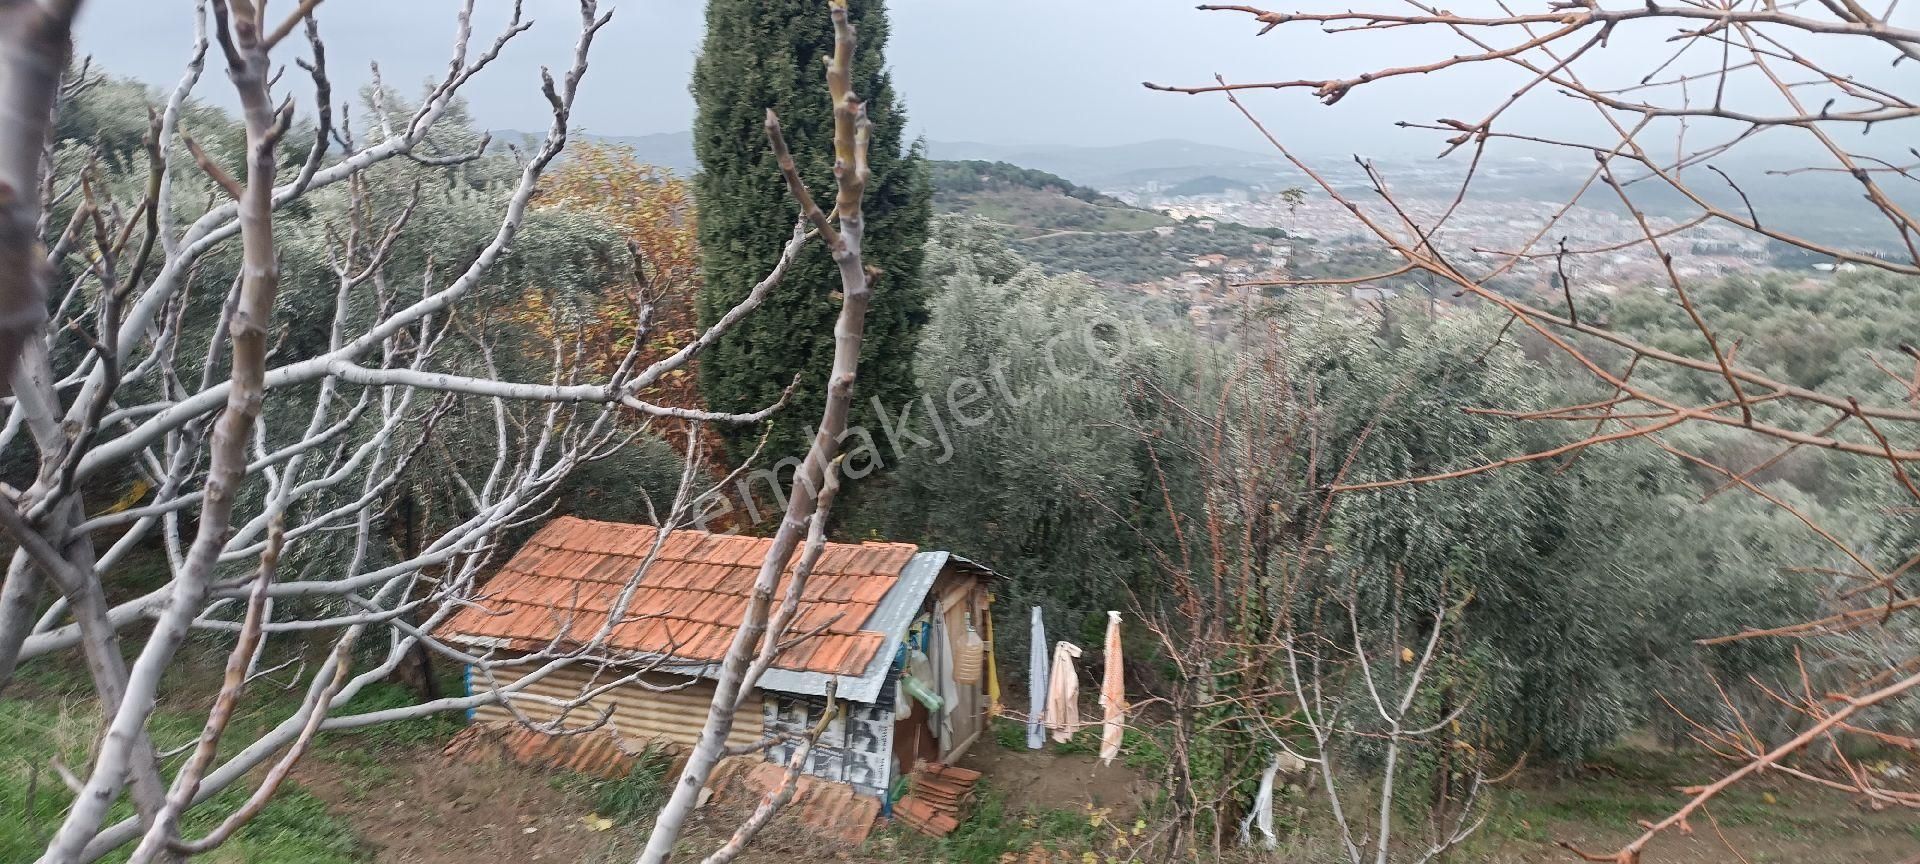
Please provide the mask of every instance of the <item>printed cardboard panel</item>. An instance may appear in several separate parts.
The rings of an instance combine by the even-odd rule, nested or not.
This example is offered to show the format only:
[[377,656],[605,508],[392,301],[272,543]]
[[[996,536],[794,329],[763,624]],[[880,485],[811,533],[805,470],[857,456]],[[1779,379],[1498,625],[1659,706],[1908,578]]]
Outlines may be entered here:
[[[803,771],[809,775],[851,784],[867,794],[883,794],[889,779],[894,713],[890,706],[842,702],[842,707],[807,757]],[[803,737],[811,732],[825,706],[822,700],[778,694],[763,701],[763,723],[767,734]],[[765,750],[767,761],[783,764],[790,760],[798,747],[798,742],[789,739]]]

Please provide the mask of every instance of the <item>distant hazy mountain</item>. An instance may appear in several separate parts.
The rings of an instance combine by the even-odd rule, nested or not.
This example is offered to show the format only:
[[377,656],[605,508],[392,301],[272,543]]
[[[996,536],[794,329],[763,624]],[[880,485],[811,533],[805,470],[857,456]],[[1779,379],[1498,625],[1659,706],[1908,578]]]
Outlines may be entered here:
[[[1143,187],[1152,181],[1172,194],[1216,192],[1234,186],[1312,186],[1306,178],[1271,154],[1176,139],[1086,147],[931,141],[927,153],[934,160],[982,160],[1050,173],[1078,185],[1109,192]],[[1725,156],[1714,163],[1740,183],[1752,205],[1776,227],[1858,249],[1902,248],[1877,212],[1859,202],[1859,185],[1844,173],[1804,173],[1785,177],[1771,171],[1781,165],[1811,164],[1799,154],[1753,154]],[[1592,167],[1529,158],[1482,166],[1476,186],[1480,200],[1563,200]],[[1376,163],[1403,195],[1453,195],[1462,160],[1384,159]],[[635,136],[583,136],[633,147],[640,159],[690,177],[697,169],[689,131]],[[1658,183],[1636,186],[1638,203],[1653,215],[1684,217],[1697,213],[1697,206]],[[1351,193],[1364,194],[1370,183],[1345,160],[1325,159],[1321,167],[1328,180]],[[1696,181],[1699,194],[1733,213],[1749,205],[1737,191],[1718,183]],[[1889,185],[1885,189],[1900,205],[1920,209],[1920,191]],[[494,131],[497,144],[521,144],[533,136],[518,130]],[[1612,209],[1607,196],[1589,196],[1585,206]]]
[[[928,157],[939,160],[976,160],[1007,163],[1045,171],[1082,185],[1106,189],[1139,186],[1152,179],[1169,184],[1210,176],[1246,183],[1270,182],[1285,166],[1268,154],[1177,139],[1163,139],[1126,144],[1095,146],[1002,145],[977,142],[928,142]],[[689,131],[635,136],[584,136],[590,139],[632,146],[642,160],[689,176],[697,170]],[[519,143],[528,133],[507,130],[494,132],[497,141]]]
[[1169,187],[1165,191],[1166,195],[1175,196],[1202,195],[1218,194],[1233,189],[1245,189],[1248,184],[1237,180],[1216,175],[1207,175],[1180,182]]
[[[691,141],[691,133],[683,131],[635,136],[603,136],[589,133],[579,137],[594,141],[631,147],[642,162],[669,169],[683,177],[690,177],[698,168]],[[496,142],[518,145],[524,140],[536,136],[517,130],[496,130],[492,134]]]
[[690,176],[697,171],[698,164],[694,154],[690,131],[636,136],[589,136],[601,141],[632,147],[641,161],[668,168],[683,176]]
[[1080,184],[1103,188],[1135,185],[1150,180],[1177,182],[1208,175],[1230,176],[1242,180],[1271,178],[1283,165],[1274,155],[1178,139],[1162,139],[1135,143],[1097,146],[1014,146],[967,142],[929,142],[929,156],[934,159],[999,161],[1050,172]]

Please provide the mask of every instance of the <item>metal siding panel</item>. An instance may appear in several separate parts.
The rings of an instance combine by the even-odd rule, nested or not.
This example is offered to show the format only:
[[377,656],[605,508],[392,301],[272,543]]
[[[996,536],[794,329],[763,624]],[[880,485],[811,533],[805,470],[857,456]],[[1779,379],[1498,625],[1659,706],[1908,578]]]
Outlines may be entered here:
[[[599,695],[569,712],[567,717],[585,726],[611,704],[614,710],[609,723],[623,737],[640,742],[659,740],[686,746],[694,744],[704,724],[715,685],[705,680],[678,690],[656,692],[631,683]],[[614,675],[628,674],[618,670],[602,670],[597,680],[591,665],[577,664],[555,672],[527,686],[523,693],[565,700],[575,699],[587,687],[603,685]],[[746,746],[760,740],[764,721],[758,692],[741,709],[727,743],[731,746]],[[519,700],[514,704],[526,716],[540,722],[550,722],[561,714],[558,707],[531,700]],[[506,708],[492,703],[475,708],[475,722],[508,721],[516,719]],[[520,680],[521,669],[503,669],[495,671],[495,677],[503,687]],[[684,680],[664,675],[648,675],[655,683],[670,684]]]

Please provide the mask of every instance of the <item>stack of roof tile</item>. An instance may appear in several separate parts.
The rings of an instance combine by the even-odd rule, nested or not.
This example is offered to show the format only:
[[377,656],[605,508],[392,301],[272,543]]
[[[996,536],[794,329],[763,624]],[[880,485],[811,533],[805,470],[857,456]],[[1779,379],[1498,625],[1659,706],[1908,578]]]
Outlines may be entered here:
[[609,727],[583,733],[563,735],[550,734],[515,723],[469,724],[443,748],[443,757],[466,762],[477,762],[503,757],[519,764],[534,767],[555,768],[612,779],[630,775],[644,750],[622,739]]
[[963,820],[973,798],[974,787],[981,776],[980,772],[939,763],[923,763],[909,778],[910,792],[894,804],[894,815],[904,824],[928,836],[943,837],[954,831]]
[[[810,832],[822,837],[856,845],[866,839],[879,813],[880,801],[876,798],[859,794],[849,785],[803,774],[797,777],[794,795],[780,812],[780,819],[795,819]],[[780,764],[753,760],[749,757],[734,757],[717,767],[709,784],[715,791],[715,800],[751,807],[757,805],[761,798],[778,790],[786,780],[787,766]]]

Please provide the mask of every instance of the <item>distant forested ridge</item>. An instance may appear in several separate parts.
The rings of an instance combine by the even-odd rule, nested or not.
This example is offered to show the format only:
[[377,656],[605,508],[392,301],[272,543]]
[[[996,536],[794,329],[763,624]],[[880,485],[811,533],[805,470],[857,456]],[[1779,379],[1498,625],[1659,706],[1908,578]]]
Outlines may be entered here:
[[1126,206],[1116,199],[1092,188],[1081,186],[1049,172],[1027,168],[1001,161],[969,160],[950,161],[934,160],[929,162],[930,174],[936,197],[978,192],[1007,187],[1015,187],[1045,191],[1056,191],[1068,197],[1094,204],[1110,206]]
[[1177,220],[1157,211],[1136,207],[1051,173],[998,160],[929,161],[935,211],[944,214],[978,217],[1000,231],[1025,259],[1051,274],[1083,273],[1102,283],[1121,285],[1151,282],[1193,271],[1195,257],[1217,254],[1238,261],[1266,261],[1275,253],[1270,247],[1293,238],[1281,229],[1195,219]]

